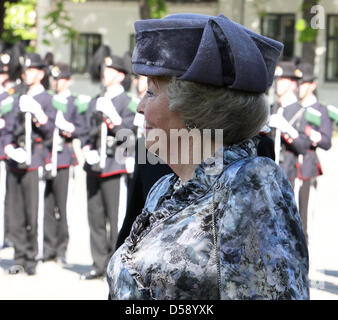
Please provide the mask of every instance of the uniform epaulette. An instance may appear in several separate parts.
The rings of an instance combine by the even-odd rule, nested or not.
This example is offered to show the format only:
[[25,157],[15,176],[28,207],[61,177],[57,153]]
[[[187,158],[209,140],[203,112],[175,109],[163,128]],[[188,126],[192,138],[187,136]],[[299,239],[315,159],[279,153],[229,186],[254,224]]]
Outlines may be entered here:
[[338,108],[332,105],[329,105],[327,106],[329,117],[337,123],[338,123]]
[[91,96],[81,94],[77,96],[74,102],[74,103],[77,108],[78,114],[81,114],[85,112],[88,108],[90,102],[92,98],[91,97]]
[[126,94],[131,98],[131,99],[128,105],[129,110],[130,110],[134,113],[136,114],[137,110],[137,107],[140,101],[141,100],[135,97],[129,93]]
[[57,95],[54,95],[52,100],[52,104],[55,109],[58,110],[62,111],[63,113],[67,113],[67,103],[68,103],[67,99],[61,97]]
[[10,96],[9,96],[1,102],[1,107],[0,112],[2,116],[6,114],[12,110],[13,106],[14,98]]
[[321,116],[322,116],[321,112],[311,107],[307,107],[305,113],[305,117],[306,121],[319,127],[321,124]]

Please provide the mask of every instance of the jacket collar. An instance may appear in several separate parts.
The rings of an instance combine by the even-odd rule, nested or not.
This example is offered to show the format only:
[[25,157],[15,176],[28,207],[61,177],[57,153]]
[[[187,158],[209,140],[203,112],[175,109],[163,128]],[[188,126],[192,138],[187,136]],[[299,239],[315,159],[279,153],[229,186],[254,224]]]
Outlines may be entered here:
[[122,85],[119,85],[115,86],[106,91],[104,96],[110,99],[112,99],[116,97],[124,92],[124,89]]
[[[127,253],[123,259],[127,261],[131,256],[139,239],[146,235],[153,226],[162,220],[179,212],[208,193],[213,186],[214,182],[222,175],[226,168],[235,162],[242,159],[256,156],[257,154],[255,143],[250,138],[240,143],[229,146],[224,146],[216,152],[214,157],[209,158],[203,162],[196,168],[192,179],[179,185],[179,179],[177,175],[171,174],[160,183],[155,190],[148,195],[146,204],[141,214],[137,217],[132,229],[130,235],[125,242],[127,246]],[[224,163],[215,169],[215,163],[218,164]]]
[[45,91],[44,87],[40,84],[38,85],[33,86],[28,90],[27,94],[34,97],[35,96],[40,94]]
[[229,146],[223,146],[221,149],[217,150],[214,156],[209,158],[204,161],[196,168],[192,179],[180,184],[180,179],[176,175],[173,186],[173,197],[179,200],[190,202],[199,197],[204,195],[210,188],[218,177],[224,172],[225,168],[234,162],[244,158],[255,156],[257,155],[256,147],[251,138],[240,143]]

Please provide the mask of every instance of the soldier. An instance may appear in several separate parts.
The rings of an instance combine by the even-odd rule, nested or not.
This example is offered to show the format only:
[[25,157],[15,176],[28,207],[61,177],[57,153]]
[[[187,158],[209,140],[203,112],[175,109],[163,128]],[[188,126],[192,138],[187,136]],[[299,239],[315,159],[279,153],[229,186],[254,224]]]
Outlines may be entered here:
[[9,274],[17,274],[24,271],[29,275],[34,275],[36,271],[38,248],[38,220],[39,200],[43,199],[43,195],[39,192],[41,175],[46,153],[46,142],[52,138],[56,112],[52,105],[52,97],[45,90],[41,83],[46,74],[44,70],[46,66],[39,55],[35,53],[28,53],[25,58],[24,65],[24,79],[29,88],[28,92],[15,99],[13,107],[12,118],[10,122],[11,142],[5,146],[5,152],[8,157],[8,191],[12,209],[11,214],[11,234],[14,245],[14,263],[9,269]]
[[[88,133],[83,149],[86,162],[84,168],[87,173],[87,186],[88,216],[90,231],[90,241],[93,260],[92,270],[80,278],[87,280],[102,277],[105,273],[108,262],[114,251],[118,228],[118,218],[119,212],[125,213],[126,189],[125,180],[128,173],[125,165],[118,161],[117,154],[118,147],[122,142],[117,139],[116,135],[120,129],[129,129],[130,136],[128,136],[130,149],[134,151],[134,134],[135,128],[133,124],[135,115],[129,106],[132,100],[125,92],[122,84],[128,71],[121,57],[113,55],[107,57],[98,65],[102,65],[102,80],[105,90],[101,96],[92,100],[86,112]],[[109,223],[109,234],[107,235],[106,223]]]
[[299,181],[295,178],[300,178],[299,165],[310,147],[312,143],[308,136],[305,133],[306,122],[304,116],[304,109],[298,101],[296,94],[298,87],[298,82],[302,77],[302,73],[293,62],[287,61],[282,61],[276,68],[276,93],[278,97],[278,102],[273,106],[272,113],[269,122],[270,127],[277,129],[272,131],[272,137],[275,138],[275,151],[276,161],[284,171],[294,188],[297,200],[298,186],[294,184]]
[[0,55],[0,248],[4,247],[8,244],[9,236],[9,216],[8,212],[5,216],[5,206],[6,184],[6,169],[5,160],[6,156],[4,150],[4,146],[9,143],[8,139],[9,135],[6,132],[6,126],[7,118],[10,117],[10,112],[12,111],[13,103],[14,99],[8,93],[6,89],[9,78],[9,69],[10,55],[6,52],[1,52]]
[[332,121],[330,120],[327,107],[320,104],[315,94],[315,91],[317,87],[312,65],[307,63],[303,63],[298,66],[302,73],[303,77],[299,86],[299,96],[301,104],[305,108],[304,117],[306,122],[305,127],[305,134],[309,137],[311,144],[306,153],[299,162],[298,173],[298,177],[301,183],[299,191],[299,210],[306,239],[308,239],[307,228],[308,205],[311,185],[315,186],[316,177],[323,174],[319,159],[316,153],[316,148],[321,148],[325,150],[329,150],[331,146],[332,130]]
[[50,161],[48,165],[49,178],[46,182],[45,197],[44,224],[44,252],[43,261],[54,260],[62,264],[66,264],[66,253],[69,237],[67,219],[67,205],[68,187],[70,167],[77,164],[77,160],[72,145],[73,139],[78,137],[81,121],[77,108],[74,103],[76,98],[71,93],[69,89],[72,83],[70,69],[68,65],[64,63],[58,63],[51,68],[52,82],[52,88],[56,94],[53,97],[52,103],[57,113],[55,123],[56,128],[54,133],[52,153],[48,155]]

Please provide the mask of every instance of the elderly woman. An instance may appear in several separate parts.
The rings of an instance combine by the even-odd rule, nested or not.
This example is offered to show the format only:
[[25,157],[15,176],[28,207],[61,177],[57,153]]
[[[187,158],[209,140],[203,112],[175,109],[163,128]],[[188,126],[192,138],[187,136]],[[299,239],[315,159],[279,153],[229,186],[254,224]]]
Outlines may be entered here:
[[[265,96],[266,91],[272,83],[275,66],[283,46],[274,40],[258,35],[231,21],[222,15],[216,17],[192,14],[177,14],[161,19],[139,21],[135,22],[136,44],[132,60],[133,68],[136,73],[148,76],[148,90],[138,107],[138,111],[144,114],[146,125],[146,145],[149,150],[156,144],[158,155],[165,158],[174,173],[163,177],[154,185],[149,193],[142,214],[138,216],[126,241],[115,253],[110,261],[107,272],[111,299],[308,299],[308,252],[291,186],[280,168],[270,159],[257,156],[255,144],[252,139],[266,123],[268,115],[268,107]],[[189,135],[198,132],[212,132],[210,145],[203,140],[202,146],[190,139],[187,147],[182,148],[183,139],[172,139],[177,129]],[[202,156],[198,164],[193,158],[194,153]],[[208,150],[217,150],[211,158]],[[218,149],[220,138],[221,129],[222,147]],[[166,133],[166,139],[162,140],[162,133]],[[188,161],[181,160],[189,154]]]

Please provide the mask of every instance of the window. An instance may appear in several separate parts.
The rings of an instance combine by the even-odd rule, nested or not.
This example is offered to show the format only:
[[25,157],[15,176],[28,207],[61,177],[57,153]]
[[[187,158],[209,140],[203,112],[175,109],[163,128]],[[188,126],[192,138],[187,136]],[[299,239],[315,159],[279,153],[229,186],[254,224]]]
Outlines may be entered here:
[[77,73],[83,73],[88,72],[89,65],[92,57],[101,44],[102,40],[102,36],[99,34],[88,34],[82,33],[72,42],[71,55],[71,66],[72,72]]
[[284,49],[282,55],[282,60],[290,60],[294,55],[295,31],[295,14],[267,14],[261,21],[261,33],[265,36],[272,38],[283,43],[284,45]]
[[328,15],[327,22],[327,40],[326,63],[326,81],[338,81],[338,15]]

